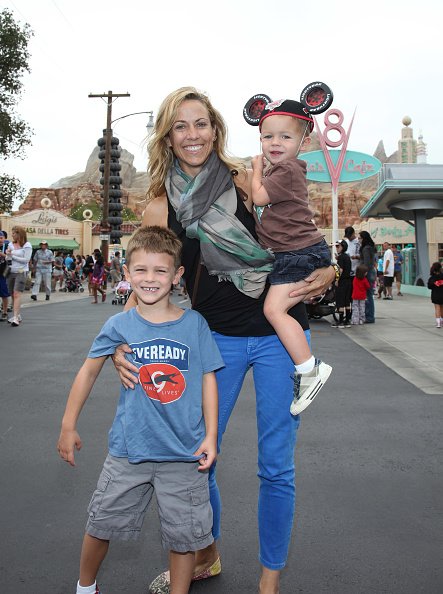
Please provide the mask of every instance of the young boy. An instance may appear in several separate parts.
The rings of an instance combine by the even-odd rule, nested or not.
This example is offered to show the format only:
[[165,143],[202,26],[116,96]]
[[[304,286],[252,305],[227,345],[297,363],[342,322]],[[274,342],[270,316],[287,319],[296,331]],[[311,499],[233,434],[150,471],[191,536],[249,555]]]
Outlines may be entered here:
[[224,365],[206,322],[197,312],[181,309],[171,303],[169,297],[171,284],[178,283],[184,269],[180,266],[181,244],[173,232],[160,226],[138,229],[129,242],[124,270],[138,301],[137,307],[111,317],[102,328],[72,386],[63,419],[58,448],[61,457],[74,467],[74,449],[80,450],[82,443],[76,428],[77,420],[107,357],[113,354],[118,345],[126,343],[133,349],[132,359],[140,368],[140,382],[133,391],[122,387],[114,421],[109,434],[109,452],[88,509],[89,516],[82,548],[77,594],[99,594],[96,576],[107,551],[110,539],[136,539],[143,524],[144,513],[155,490],[158,503],[163,546],[170,551],[171,594],[188,594],[194,567],[194,552],[212,544],[212,510],[210,505],[207,472],[216,457],[217,425],[217,389],[214,371]]
[[[264,312],[295,364],[294,399],[290,409],[293,415],[299,414],[310,404],[329,377],[332,368],[312,356],[308,342],[300,324],[286,313],[302,298],[290,298],[289,293],[295,289],[308,284],[304,281],[314,270],[331,264],[329,248],[312,219],[312,213],[309,207],[306,177],[306,163],[297,158],[301,148],[310,142],[309,135],[313,128],[313,120],[300,103],[291,99],[269,103],[262,112],[259,124],[263,154],[252,158],[252,195],[258,237],[262,247],[273,250],[275,257],[274,269],[268,277],[271,285],[264,304]],[[271,166],[264,171],[264,157]]]

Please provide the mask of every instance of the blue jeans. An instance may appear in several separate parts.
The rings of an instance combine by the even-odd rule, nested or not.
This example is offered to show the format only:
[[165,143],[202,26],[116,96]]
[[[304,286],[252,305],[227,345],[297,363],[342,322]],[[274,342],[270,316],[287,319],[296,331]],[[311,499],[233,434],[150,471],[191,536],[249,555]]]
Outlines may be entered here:
[[[219,426],[218,447],[220,451],[222,438],[235,405],[248,369],[252,366],[256,395],[256,410],[258,437],[258,475],[260,483],[258,504],[259,560],[266,568],[277,570],[285,567],[291,535],[295,506],[295,472],[294,453],[299,417],[294,417],[288,412],[293,396],[293,382],[294,364],[276,335],[260,337],[236,337],[226,336],[213,332],[226,367],[216,373],[219,397]],[[213,535],[216,540],[220,535],[221,500],[216,480],[216,465],[214,464],[209,473],[210,494],[213,511]],[[310,330],[304,332],[310,343]]]
[[368,271],[367,277],[371,287],[367,291],[366,301],[365,308],[365,312],[366,322],[371,323],[375,321],[375,308],[374,303],[373,284],[376,278],[376,274],[375,270]]

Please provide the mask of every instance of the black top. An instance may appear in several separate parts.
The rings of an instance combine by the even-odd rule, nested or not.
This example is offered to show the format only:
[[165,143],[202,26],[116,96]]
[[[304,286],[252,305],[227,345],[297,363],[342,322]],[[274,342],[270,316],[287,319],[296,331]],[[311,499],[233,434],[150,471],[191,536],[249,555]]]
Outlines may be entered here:
[[[195,302],[192,307],[203,316],[212,330],[224,335],[233,336],[265,336],[275,334],[275,331],[266,319],[263,313],[263,305],[268,286],[259,299],[254,299],[245,295],[236,289],[233,283],[229,281],[219,281],[217,276],[209,276],[206,267],[202,264]],[[168,227],[176,233],[183,243],[182,262],[185,269],[184,276],[188,293],[192,298],[193,294],[197,267],[200,262],[200,244],[198,240],[187,238],[184,230],[176,218],[175,212],[168,200]],[[256,236],[253,215],[247,209],[241,197],[237,191],[237,210],[235,215],[255,238]],[[288,311],[290,315],[298,321],[304,330],[309,329],[309,324],[304,304],[300,303]]]
[[351,271],[352,267],[351,260],[350,256],[346,253],[340,253],[337,258],[337,263],[342,270],[338,284],[351,278]]
[[435,274],[430,276],[428,280],[428,287],[431,291],[431,302],[438,305],[443,305],[443,273]]
[[375,249],[372,245],[368,244],[364,246],[360,250],[362,263],[367,266],[369,270],[373,268],[374,268],[375,260]]

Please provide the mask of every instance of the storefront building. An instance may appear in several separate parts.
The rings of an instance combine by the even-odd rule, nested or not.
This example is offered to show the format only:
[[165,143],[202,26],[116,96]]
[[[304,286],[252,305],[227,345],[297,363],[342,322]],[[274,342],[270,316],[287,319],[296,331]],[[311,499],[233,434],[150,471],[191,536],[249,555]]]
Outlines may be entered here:
[[[14,226],[23,226],[26,230],[28,240],[34,249],[38,248],[42,240],[48,241],[48,248],[55,252],[60,251],[84,255],[91,254],[95,248],[100,249],[101,244],[100,233],[100,224],[89,219],[78,221],[50,208],[42,208],[14,216],[0,215],[0,228],[8,233],[8,238],[11,238],[11,231]],[[110,258],[118,250],[124,254],[129,239],[139,224],[135,223],[122,224],[123,235],[121,244],[109,247]]]
[[[95,248],[101,249],[100,223],[87,219],[80,221],[74,220],[55,210],[42,208],[18,216],[0,215],[0,228],[8,233],[10,239],[12,227],[16,225],[26,228],[28,240],[36,250],[42,240],[46,240],[50,249],[54,251],[64,251],[84,255],[91,254]],[[411,246],[415,246],[415,234],[414,227],[407,222],[391,218],[363,220],[360,224],[354,226],[357,233],[361,230],[367,230],[380,250],[385,241],[395,245],[401,249]],[[443,217],[437,217],[427,221],[427,230],[429,257],[431,263],[439,260],[443,262]],[[135,222],[122,224],[123,237],[120,245],[109,245],[110,259],[116,250],[120,251],[123,256],[130,238],[140,223]],[[325,236],[326,241],[331,245],[332,237],[332,229],[321,229]],[[339,236],[344,237],[344,229],[339,229]]]

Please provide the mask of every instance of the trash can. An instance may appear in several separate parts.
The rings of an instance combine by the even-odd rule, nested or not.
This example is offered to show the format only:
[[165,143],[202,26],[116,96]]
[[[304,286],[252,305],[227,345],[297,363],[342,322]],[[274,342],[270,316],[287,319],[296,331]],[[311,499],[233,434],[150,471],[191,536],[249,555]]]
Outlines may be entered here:
[[401,250],[403,256],[402,271],[402,283],[409,285],[414,285],[416,277],[416,247],[408,247]]

